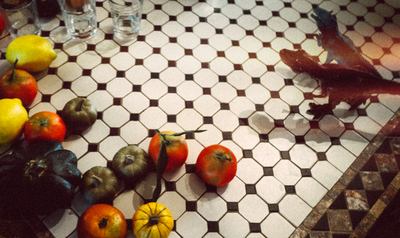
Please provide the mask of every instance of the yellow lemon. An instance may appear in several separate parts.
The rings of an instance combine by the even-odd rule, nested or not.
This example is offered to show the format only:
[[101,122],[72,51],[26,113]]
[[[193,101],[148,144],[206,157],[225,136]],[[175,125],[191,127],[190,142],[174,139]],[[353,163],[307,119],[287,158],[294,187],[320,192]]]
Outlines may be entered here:
[[42,37],[37,35],[24,35],[18,37],[11,41],[6,50],[6,60],[12,64],[18,59],[17,68],[25,70],[31,72],[37,72],[45,69],[57,58],[57,54],[54,50],[49,41]]
[[20,138],[23,132],[24,126],[28,118],[28,114],[26,110],[23,106],[21,100],[16,98],[17,99],[1,99],[0,102],[0,147],[7,146],[11,144]]

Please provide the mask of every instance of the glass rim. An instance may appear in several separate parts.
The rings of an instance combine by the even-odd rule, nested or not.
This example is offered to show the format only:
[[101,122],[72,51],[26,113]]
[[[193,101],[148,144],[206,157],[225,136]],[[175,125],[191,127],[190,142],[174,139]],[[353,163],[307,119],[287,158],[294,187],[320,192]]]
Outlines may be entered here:
[[116,0],[108,0],[109,2],[119,6],[125,6],[123,7],[128,6],[130,6],[138,2],[144,3],[143,2],[143,0],[131,0],[125,1],[127,0],[120,0],[125,3],[125,2],[130,3],[132,4],[130,5],[124,5],[115,1]]
[[29,0],[31,1],[27,4],[19,8],[11,9],[7,9],[2,7],[0,3],[0,9],[5,11],[8,12],[19,11],[28,7],[34,2],[36,1],[34,0]]

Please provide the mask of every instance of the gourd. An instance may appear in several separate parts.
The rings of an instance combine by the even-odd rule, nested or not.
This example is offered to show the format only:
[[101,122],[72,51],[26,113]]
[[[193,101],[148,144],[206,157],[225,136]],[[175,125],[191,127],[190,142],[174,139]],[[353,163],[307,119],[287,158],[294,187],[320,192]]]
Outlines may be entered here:
[[73,152],[63,149],[62,145],[56,141],[47,141],[43,142],[34,142],[25,147],[21,146],[17,147],[11,154],[3,156],[0,160],[0,203],[6,203],[14,209],[28,216],[33,215],[44,215],[49,214],[58,209],[70,207],[72,201],[76,190],[80,183],[81,178],[81,174],[77,167],[77,158]]
[[97,118],[97,110],[93,103],[89,99],[81,98],[75,98],[66,103],[62,111],[62,117],[67,127],[68,131],[74,134],[79,134],[86,130],[94,124]]
[[118,180],[116,176],[113,171],[109,168],[101,166],[95,166],[90,169],[83,174],[82,179],[82,183],[81,190],[83,194],[85,199],[89,202],[93,204],[100,203],[111,203],[118,191]]
[[171,213],[165,206],[160,203],[151,202],[141,206],[135,213],[132,220],[133,232],[137,238],[145,238],[149,237],[154,238],[167,238],[172,230],[174,225],[174,221]]
[[135,145],[130,145],[121,148],[115,155],[113,158],[111,167],[118,177],[122,179],[126,184],[131,184],[141,179],[149,169],[149,162],[150,160],[148,155],[145,150]]

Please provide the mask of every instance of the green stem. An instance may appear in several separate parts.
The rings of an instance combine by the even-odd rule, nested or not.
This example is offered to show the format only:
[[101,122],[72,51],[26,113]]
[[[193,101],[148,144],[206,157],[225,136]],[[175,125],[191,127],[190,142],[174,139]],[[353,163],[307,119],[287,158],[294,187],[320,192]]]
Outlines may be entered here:
[[165,134],[164,134],[158,129],[156,129],[157,133],[159,134],[162,139],[162,140],[166,145],[170,145],[171,143],[172,142],[167,139],[166,140],[166,136],[180,136],[184,134],[193,133],[198,133],[206,131],[207,130],[190,130],[178,133],[168,134],[169,133]]
[[226,156],[222,154],[218,154],[212,155],[215,157],[219,159],[223,159],[229,161],[229,162],[233,162],[231,155],[231,152],[229,152],[229,157]]
[[95,175],[92,175],[93,183],[90,185],[95,188],[96,188],[100,186],[103,182],[103,180],[99,177]]
[[12,73],[9,79],[11,80],[9,81],[15,81],[16,70],[16,66],[18,61],[18,57],[13,64],[12,69]]
[[83,105],[83,104],[85,100],[83,98],[78,104],[75,109],[77,111],[82,111],[84,106]]
[[159,222],[159,216],[157,215],[151,215],[149,218],[149,223],[152,225],[157,225]]
[[48,121],[50,117],[49,115],[45,121],[38,121],[28,120],[31,122],[36,123],[42,126],[47,126]]

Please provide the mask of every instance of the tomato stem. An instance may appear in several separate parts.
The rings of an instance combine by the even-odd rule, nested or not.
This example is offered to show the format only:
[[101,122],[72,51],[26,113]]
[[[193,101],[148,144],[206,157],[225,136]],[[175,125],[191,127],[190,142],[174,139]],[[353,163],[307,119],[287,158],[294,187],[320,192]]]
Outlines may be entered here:
[[99,228],[101,228],[101,229],[106,227],[107,225],[108,219],[104,218],[102,218],[102,219],[98,224]]
[[45,121],[38,121],[28,120],[31,122],[36,123],[42,126],[47,126],[48,121],[50,117],[51,116],[48,116]]
[[165,133],[160,132],[160,130],[158,129],[156,129],[157,133],[159,134],[162,139],[162,140],[166,145],[170,145],[171,143],[172,142],[168,140],[167,141],[166,136],[180,136],[184,134],[193,133],[198,133],[206,131],[207,130],[190,130],[178,133],[168,134],[170,133],[163,134]]
[[103,182],[103,180],[99,177],[95,175],[92,175],[92,177],[93,181],[91,185],[92,186],[95,188],[99,187]]
[[231,155],[231,151],[229,151],[229,157],[226,156],[222,154],[218,154],[212,155],[215,157],[219,159],[223,159],[229,161],[229,162],[233,162]]
[[132,164],[134,161],[135,157],[131,155],[126,155],[125,158],[125,162],[124,160],[125,164]]
[[16,66],[18,61],[18,57],[13,64],[12,69],[12,73],[9,79],[11,80],[9,81],[14,81],[16,76]]
[[83,105],[84,101],[84,99],[82,99],[78,104],[75,109],[77,111],[82,111],[84,107]]

